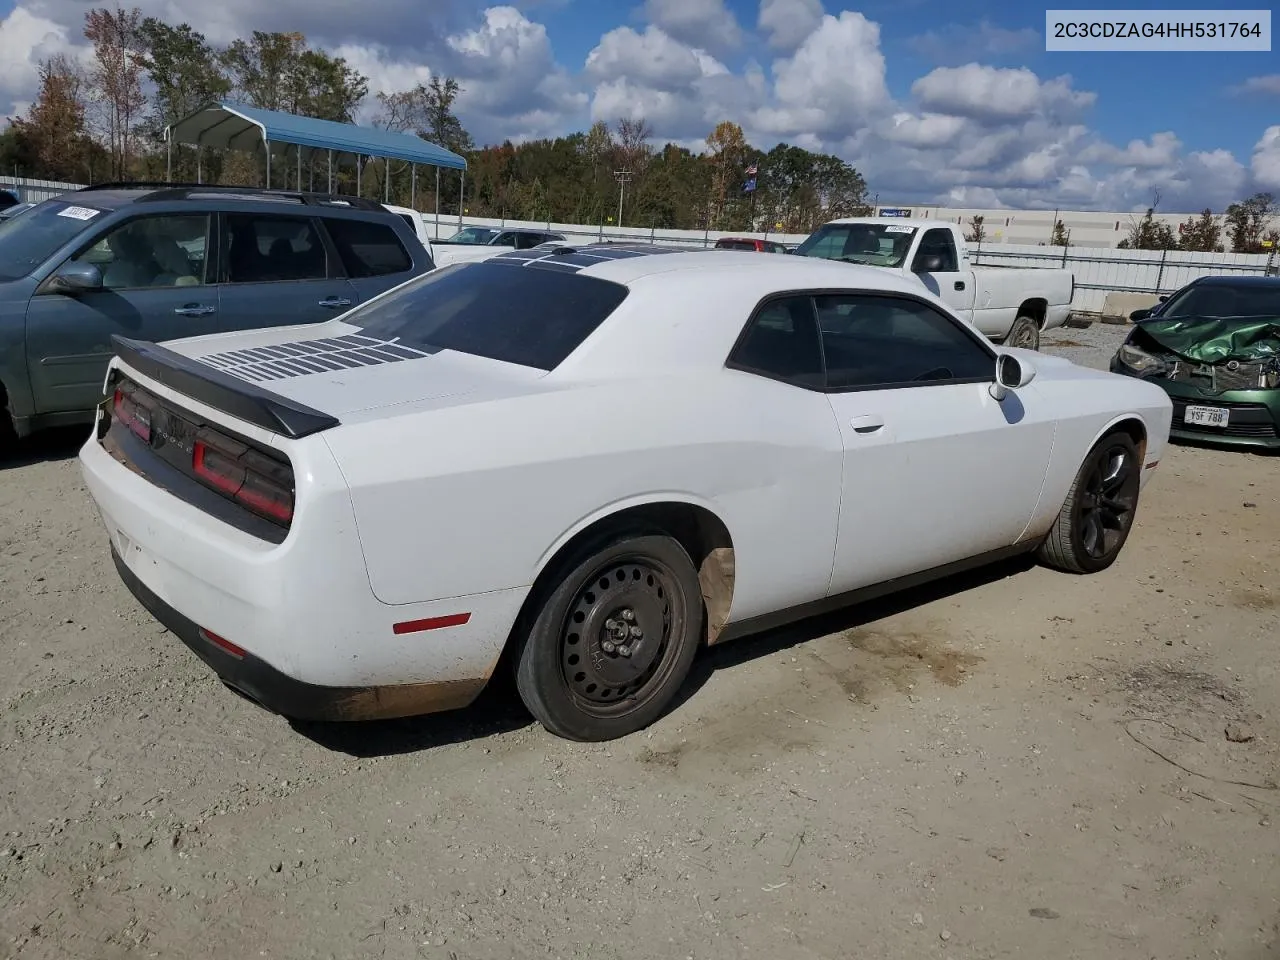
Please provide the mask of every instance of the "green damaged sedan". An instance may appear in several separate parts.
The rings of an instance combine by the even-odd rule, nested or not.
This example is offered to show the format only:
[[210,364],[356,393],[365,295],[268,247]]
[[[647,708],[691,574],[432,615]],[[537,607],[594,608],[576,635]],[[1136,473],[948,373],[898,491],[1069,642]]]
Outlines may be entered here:
[[1280,450],[1280,277],[1201,277],[1182,288],[1151,310],[1139,310],[1130,315],[1135,324],[1109,365],[1111,372],[1150,380],[1168,392],[1174,404],[1171,438],[1246,447]]

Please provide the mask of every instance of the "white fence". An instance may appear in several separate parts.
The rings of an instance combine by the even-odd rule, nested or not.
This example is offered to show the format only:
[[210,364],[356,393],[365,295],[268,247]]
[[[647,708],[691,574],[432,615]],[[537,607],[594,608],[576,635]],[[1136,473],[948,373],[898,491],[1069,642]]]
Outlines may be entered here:
[[1109,293],[1128,293],[1155,296],[1171,293],[1197,277],[1209,275],[1273,275],[1280,266],[1275,254],[1250,254],[1131,250],[1104,248],[1059,247],[985,243],[971,247],[971,259],[979,266],[1030,267],[1054,267],[1072,270],[1076,280],[1076,293],[1072,308],[1079,313],[1100,313]]
[[[1280,264],[1274,251],[1268,255],[1128,250],[1092,247],[1060,247],[1013,244],[996,241],[970,245],[973,265],[1070,269],[1076,277],[1075,312],[1101,313],[1108,293],[1155,296],[1170,293],[1198,276],[1221,274],[1265,275],[1280,272]],[[651,229],[464,217],[428,212],[422,214],[427,233],[435,239],[447,239],[463,226],[503,227],[545,229],[562,234],[571,241],[582,242],[606,240],[699,246],[709,246],[722,237],[744,234],[724,231]],[[78,185],[0,176],[0,188],[16,189],[21,200],[43,200],[69,190],[78,189]],[[806,235],[756,234],[792,247],[804,240]]]

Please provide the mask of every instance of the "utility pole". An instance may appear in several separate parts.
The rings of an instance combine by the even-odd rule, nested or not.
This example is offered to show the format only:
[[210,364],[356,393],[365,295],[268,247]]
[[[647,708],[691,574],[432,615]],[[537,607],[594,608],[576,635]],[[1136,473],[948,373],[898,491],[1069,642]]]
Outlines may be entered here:
[[626,184],[629,183],[633,175],[631,170],[618,170],[614,172],[614,178],[620,185],[620,190],[619,207],[617,224],[620,228],[622,224],[623,208]]

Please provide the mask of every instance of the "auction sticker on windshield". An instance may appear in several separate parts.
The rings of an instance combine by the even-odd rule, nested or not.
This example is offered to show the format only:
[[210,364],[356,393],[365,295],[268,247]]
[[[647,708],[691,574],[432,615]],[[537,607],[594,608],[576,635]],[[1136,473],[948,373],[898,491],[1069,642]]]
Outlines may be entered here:
[[1188,405],[1185,410],[1183,421],[1189,425],[1197,425],[1215,427],[1224,427],[1228,425],[1229,419],[1229,410],[1224,408]]
[[69,206],[58,212],[58,216],[73,218],[78,220],[87,221],[98,215],[101,211],[95,209],[76,206]]
[[903,233],[907,234],[915,232],[915,228],[910,226],[892,225],[887,225],[884,229],[884,233]]

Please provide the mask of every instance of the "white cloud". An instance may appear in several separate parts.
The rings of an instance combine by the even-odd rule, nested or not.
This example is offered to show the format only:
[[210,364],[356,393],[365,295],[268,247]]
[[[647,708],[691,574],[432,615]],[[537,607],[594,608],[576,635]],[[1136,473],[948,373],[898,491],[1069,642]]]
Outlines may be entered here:
[[1254,179],[1260,187],[1275,191],[1280,191],[1280,124],[1268,128],[1255,146],[1252,157],[1251,168]]
[[1276,96],[1280,96],[1280,74],[1269,74],[1249,78],[1233,89],[1234,92],[1245,94],[1256,94]]
[[1152,135],[1149,143],[1138,139],[1132,140],[1123,148],[1104,143],[1092,144],[1081,153],[1080,160],[1087,162],[1101,162],[1115,166],[1147,168],[1167,168],[1174,164],[1181,151],[1181,142],[1173,132],[1160,132]]
[[79,52],[71,41],[68,29],[57,22],[35,14],[25,7],[20,6],[14,8],[0,23],[0,103],[0,117],[24,113],[39,87],[39,66],[42,60],[61,54],[78,56]]
[[776,61],[773,67],[775,104],[756,111],[751,125],[767,133],[792,137],[803,132],[829,139],[847,135],[849,130],[865,125],[890,104],[885,78],[885,61],[879,45],[879,26],[858,12],[844,11],[837,18],[826,14],[791,57]]
[[732,12],[727,7],[724,0],[645,0],[644,12],[650,22],[666,31],[669,35],[688,44],[714,50],[724,50],[736,48],[741,44],[743,37],[741,28]]
[[759,29],[765,33],[769,43],[774,49],[785,52],[792,52],[811,34],[816,30],[821,22],[824,12],[821,0],[761,0],[757,24]]
[[598,45],[587,55],[584,71],[589,79],[605,82],[622,77],[655,90],[681,91],[705,76],[729,73],[725,66],[705,52],[678,42],[658,27],[649,26],[642,35],[629,27],[620,27],[604,35]]
[[1078,115],[1094,103],[1096,94],[1073,90],[1071,77],[1067,74],[1044,82],[1028,68],[1004,69],[973,63],[962,66],[938,68],[913,83],[911,90],[926,109],[981,121],[997,123],[1022,118],[1035,113],[1050,115],[1064,119]]

